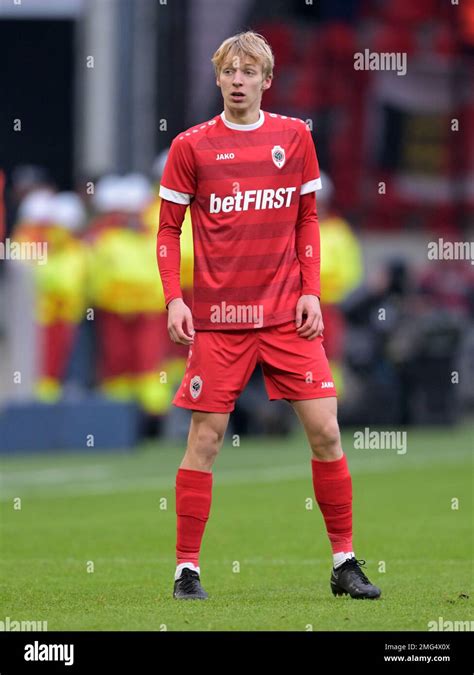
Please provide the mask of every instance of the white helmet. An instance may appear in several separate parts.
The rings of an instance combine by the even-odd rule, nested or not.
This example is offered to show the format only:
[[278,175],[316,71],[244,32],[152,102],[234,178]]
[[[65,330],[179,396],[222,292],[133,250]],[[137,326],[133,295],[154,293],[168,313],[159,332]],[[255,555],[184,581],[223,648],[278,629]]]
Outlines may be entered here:
[[21,201],[18,212],[18,222],[33,222],[37,224],[45,224],[50,221],[51,206],[51,202],[54,196],[53,191],[46,189],[40,189],[30,193]]
[[317,201],[326,203],[330,202],[333,197],[334,193],[334,185],[332,181],[328,175],[324,172],[320,170],[320,175],[322,186],[322,188],[316,192],[316,199]]
[[140,213],[149,203],[153,197],[152,187],[149,181],[144,175],[137,173],[131,173],[122,178],[120,182],[121,186],[120,203],[122,211],[129,213]]
[[112,174],[108,174],[99,179],[95,187],[95,191],[92,199],[92,203],[95,209],[100,213],[105,213],[113,211],[120,210],[121,188],[121,179],[118,175]]
[[152,176],[156,181],[160,181],[164,171],[165,166],[168,156],[170,148],[166,148],[158,154],[153,163],[152,168]]
[[77,194],[73,192],[63,192],[57,194],[52,198],[50,206],[51,210],[51,215],[50,219],[53,223],[71,231],[75,231],[83,225],[86,217],[86,212],[83,203]]

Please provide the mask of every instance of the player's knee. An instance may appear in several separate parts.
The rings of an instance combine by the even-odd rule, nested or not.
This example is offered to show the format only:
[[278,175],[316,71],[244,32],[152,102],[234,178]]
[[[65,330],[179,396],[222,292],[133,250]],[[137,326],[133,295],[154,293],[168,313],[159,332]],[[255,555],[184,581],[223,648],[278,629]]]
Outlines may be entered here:
[[317,428],[314,433],[312,446],[314,453],[323,448],[329,451],[338,451],[340,444],[340,432],[336,416],[330,416],[321,424]]
[[196,445],[198,449],[202,452],[212,455],[216,455],[219,451],[220,447],[221,438],[218,432],[212,429],[205,429],[198,432],[196,439]]
[[189,443],[189,449],[195,453],[210,460],[214,458],[218,453],[222,444],[224,433],[220,430],[207,425],[199,425],[190,436]]

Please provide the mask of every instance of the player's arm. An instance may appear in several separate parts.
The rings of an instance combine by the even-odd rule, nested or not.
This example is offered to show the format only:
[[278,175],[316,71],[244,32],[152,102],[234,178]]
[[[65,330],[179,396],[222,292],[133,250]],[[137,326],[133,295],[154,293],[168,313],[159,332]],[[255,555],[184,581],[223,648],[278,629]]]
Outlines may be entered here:
[[186,211],[188,205],[172,202],[162,198],[160,210],[159,228],[157,239],[157,261],[162,282],[166,306],[168,310],[168,329],[171,339],[175,342],[183,344],[192,344],[194,331],[191,311],[183,301],[180,280],[180,237],[182,225]]
[[296,320],[297,332],[302,338],[313,339],[322,333],[324,329],[320,305],[320,235],[316,207],[315,191],[321,187],[320,172],[314,143],[309,129],[305,126],[301,140],[304,151],[304,155],[298,219],[296,225],[296,252],[300,264],[302,284],[302,294],[298,301],[296,309]]
[[315,193],[313,192],[301,196],[299,206],[298,219],[296,225],[296,250],[298,259],[300,264],[302,283],[302,295],[315,295],[319,300],[320,294],[320,233],[318,219],[316,209],[316,202]]
[[160,196],[162,200],[160,211],[160,220],[157,241],[157,257],[168,313],[168,329],[171,339],[175,342],[188,345],[193,343],[194,330],[191,311],[183,301],[180,283],[180,234],[186,210],[195,194],[196,185],[193,150],[181,137],[172,143],[160,185]]
[[180,238],[182,225],[187,206],[175,203],[162,199],[161,202],[159,220],[159,226],[157,238],[157,260],[163,288],[167,309],[171,301],[177,298],[182,298],[182,294],[180,282],[180,263],[181,259],[180,248]]
[[[296,308],[296,320],[297,332],[302,338],[313,339],[322,333],[324,328],[319,300],[320,296],[320,234],[316,208],[315,192],[311,192],[301,196],[299,206],[298,219],[296,225],[296,252],[300,265],[302,284],[302,294],[298,301]],[[303,322],[303,315],[307,316]]]

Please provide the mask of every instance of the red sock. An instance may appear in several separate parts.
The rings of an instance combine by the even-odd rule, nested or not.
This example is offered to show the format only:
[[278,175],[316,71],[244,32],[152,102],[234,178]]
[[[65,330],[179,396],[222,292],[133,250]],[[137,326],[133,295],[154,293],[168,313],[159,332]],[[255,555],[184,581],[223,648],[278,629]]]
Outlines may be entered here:
[[326,462],[312,459],[312,473],[315,496],[323,516],[333,553],[352,551],[352,482],[345,454],[338,460]]
[[185,469],[179,468],[176,477],[176,502],[177,524],[177,541],[176,552],[178,565],[184,562],[190,562],[199,567],[199,554],[204,531],[209,515],[212,497],[212,472]]

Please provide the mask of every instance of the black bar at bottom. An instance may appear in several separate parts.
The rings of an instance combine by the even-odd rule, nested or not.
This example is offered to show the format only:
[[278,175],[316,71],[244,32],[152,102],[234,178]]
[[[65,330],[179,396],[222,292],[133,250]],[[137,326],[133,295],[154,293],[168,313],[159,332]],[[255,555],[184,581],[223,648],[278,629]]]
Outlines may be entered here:
[[175,663],[177,668],[188,665],[201,665],[210,669],[236,667],[250,668],[260,663],[267,668],[272,665],[294,665],[294,670],[299,669],[303,663],[315,671],[330,667],[332,672],[355,666],[374,666],[376,672],[435,672],[463,674],[473,672],[472,645],[472,632],[397,632],[197,632],[0,632],[0,675],[14,675],[39,671],[50,673],[77,673],[112,672],[155,673],[164,667]]

